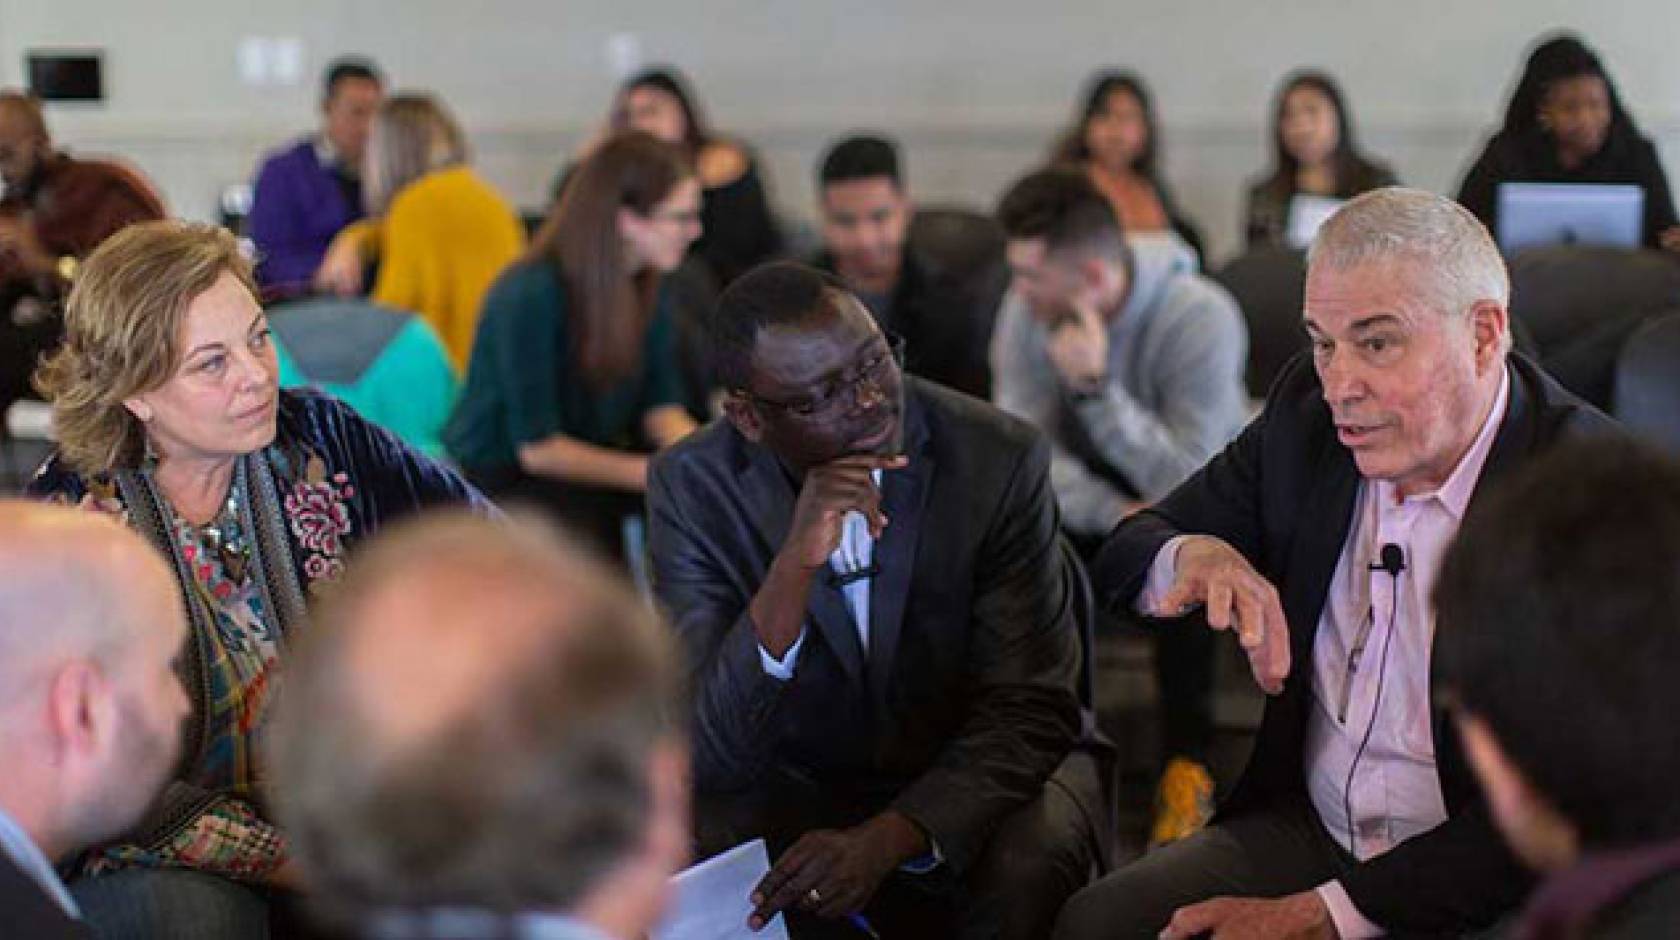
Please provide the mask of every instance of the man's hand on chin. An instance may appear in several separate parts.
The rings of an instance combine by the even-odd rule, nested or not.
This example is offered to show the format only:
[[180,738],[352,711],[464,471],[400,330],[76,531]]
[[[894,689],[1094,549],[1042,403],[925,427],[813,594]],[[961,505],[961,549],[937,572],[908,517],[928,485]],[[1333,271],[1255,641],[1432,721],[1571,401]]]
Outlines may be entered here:
[[1197,937],[1209,937],[1215,940],[1340,940],[1328,910],[1316,892],[1310,890],[1278,899],[1218,898],[1180,908],[1160,935],[1163,940],[1190,940]]

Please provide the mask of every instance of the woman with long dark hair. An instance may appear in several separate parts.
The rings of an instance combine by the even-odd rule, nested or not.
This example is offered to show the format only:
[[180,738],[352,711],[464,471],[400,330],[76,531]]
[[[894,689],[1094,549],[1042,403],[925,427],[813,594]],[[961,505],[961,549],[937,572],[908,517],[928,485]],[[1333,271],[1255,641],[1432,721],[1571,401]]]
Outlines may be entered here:
[[1339,87],[1329,75],[1318,71],[1299,71],[1285,79],[1276,97],[1272,119],[1273,168],[1250,187],[1246,220],[1247,246],[1288,245],[1292,212],[1299,211],[1297,195],[1317,196],[1335,200],[1348,200],[1369,190],[1398,183],[1390,167],[1365,155],[1358,146],[1351,113]]
[[700,185],[681,151],[647,134],[633,131],[606,138],[578,168],[560,201],[537,233],[524,257],[502,274],[487,296],[461,401],[445,433],[445,445],[472,477],[493,494],[534,499],[594,536],[605,549],[618,552],[621,519],[637,509],[645,486],[649,451],[674,443],[696,426],[682,406],[673,327],[661,287],[663,277],[677,267],[699,232]]
[[1502,128],[1490,141],[1463,181],[1458,200],[1498,235],[1497,196],[1501,182],[1636,184],[1644,191],[1643,245],[1680,251],[1680,230],[1669,185],[1652,141],[1643,136],[1621,101],[1614,84],[1597,55],[1575,35],[1566,33],[1550,37],[1535,46],[1509,103]]
[[702,186],[701,218],[703,231],[692,250],[705,262],[720,289],[753,266],[781,252],[783,239],[771,210],[766,188],[752,153],[742,144],[716,134],[709,126],[691,87],[679,71],[667,65],[644,70],[628,78],[616,92],[609,118],[609,131],[641,130],[681,149],[694,168]]
[[1102,71],[1090,80],[1076,124],[1056,143],[1051,162],[1081,167],[1113,205],[1126,232],[1172,231],[1200,255],[1204,256],[1202,235],[1193,223],[1180,212],[1159,169],[1160,137],[1152,97],[1141,77],[1129,71]]

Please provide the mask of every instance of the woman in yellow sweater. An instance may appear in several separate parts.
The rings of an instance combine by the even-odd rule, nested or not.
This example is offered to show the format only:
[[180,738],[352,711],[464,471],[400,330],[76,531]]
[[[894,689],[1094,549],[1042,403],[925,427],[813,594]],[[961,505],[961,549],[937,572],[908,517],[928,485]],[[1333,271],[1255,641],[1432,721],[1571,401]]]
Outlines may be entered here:
[[520,254],[524,241],[522,222],[505,200],[467,165],[467,150],[461,130],[440,103],[428,94],[401,94],[386,100],[374,122],[362,182],[370,219],[346,228],[334,241],[317,275],[317,287],[340,294],[360,293],[365,265],[377,258],[379,271],[370,296],[375,303],[418,313],[439,333],[458,373],[465,370],[483,297],[499,273]]

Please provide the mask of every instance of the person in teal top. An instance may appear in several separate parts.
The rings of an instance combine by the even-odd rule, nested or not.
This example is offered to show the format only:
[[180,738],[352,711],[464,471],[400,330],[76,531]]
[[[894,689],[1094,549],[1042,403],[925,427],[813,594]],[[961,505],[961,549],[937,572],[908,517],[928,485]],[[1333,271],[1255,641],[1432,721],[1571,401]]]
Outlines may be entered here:
[[458,384],[441,340],[427,323],[415,315],[362,301],[325,298],[277,305],[269,310],[275,342],[281,388],[316,387],[351,405],[360,415],[388,430],[409,445],[433,458],[446,457],[441,435],[456,403]]
[[677,268],[699,231],[699,183],[679,150],[642,132],[625,132],[607,139],[578,168],[575,179],[535,237],[525,257],[504,272],[486,297],[461,398],[444,434],[444,445],[469,476],[496,497],[527,499],[547,508],[616,557],[626,557],[621,538],[623,518],[640,513],[650,452],[677,442],[696,427],[683,405],[674,327],[660,288],[663,276]]

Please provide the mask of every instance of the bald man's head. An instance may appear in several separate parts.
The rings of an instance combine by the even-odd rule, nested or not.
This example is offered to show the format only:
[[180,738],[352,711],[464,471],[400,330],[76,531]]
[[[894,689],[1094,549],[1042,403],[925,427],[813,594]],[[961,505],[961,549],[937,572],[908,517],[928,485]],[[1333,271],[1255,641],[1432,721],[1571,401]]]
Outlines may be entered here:
[[11,697],[53,664],[67,657],[91,657],[108,666],[118,666],[154,634],[163,633],[166,643],[178,648],[185,637],[173,575],[158,553],[134,533],[103,514],[9,499],[0,502],[0,612],[0,714]]
[[180,723],[189,706],[174,667],[187,633],[175,577],[155,550],[134,533],[105,516],[64,507],[0,500],[0,646],[0,752],[8,754],[8,769],[0,783],[0,801],[42,847],[58,853],[116,835],[136,821],[174,765],[180,747]]
[[51,150],[51,141],[39,101],[32,96],[16,91],[0,91],[0,178],[8,187],[24,185],[34,174]]
[[275,798],[300,858],[328,905],[352,919],[371,910],[452,904],[499,910],[567,909],[642,843],[654,810],[649,775],[656,748],[673,733],[674,661],[664,626],[619,576],[568,539],[539,524],[443,515],[391,532],[366,549],[315,617],[315,630],[295,651],[270,734]]

